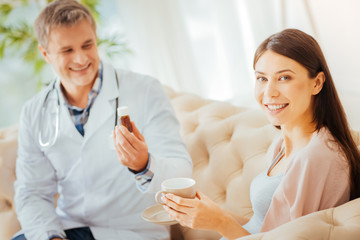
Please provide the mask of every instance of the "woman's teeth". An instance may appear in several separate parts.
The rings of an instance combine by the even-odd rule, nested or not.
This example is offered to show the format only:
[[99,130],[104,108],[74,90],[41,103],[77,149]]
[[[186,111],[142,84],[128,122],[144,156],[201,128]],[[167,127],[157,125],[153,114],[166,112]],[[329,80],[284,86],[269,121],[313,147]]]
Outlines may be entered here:
[[285,107],[287,104],[280,104],[278,105],[267,105],[268,108],[272,111],[274,111]]

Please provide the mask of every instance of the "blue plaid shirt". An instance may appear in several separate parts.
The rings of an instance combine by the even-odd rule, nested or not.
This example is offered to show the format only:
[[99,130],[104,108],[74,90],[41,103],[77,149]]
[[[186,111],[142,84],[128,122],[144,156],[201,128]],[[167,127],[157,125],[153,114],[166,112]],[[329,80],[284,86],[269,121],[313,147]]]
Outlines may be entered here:
[[96,79],[93,85],[92,89],[88,95],[89,98],[87,106],[84,108],[80,108],[69,104],[66,98],[64,97],[65,104],[68,108],[71,117],[74,123],[76,128],[83,137],[84,135],[84,126],[86,123],[88,119],[90,111],[90,109],[97,96],[100,92],[103,80],[103,69],[102,64],[100,64],[98,74]]

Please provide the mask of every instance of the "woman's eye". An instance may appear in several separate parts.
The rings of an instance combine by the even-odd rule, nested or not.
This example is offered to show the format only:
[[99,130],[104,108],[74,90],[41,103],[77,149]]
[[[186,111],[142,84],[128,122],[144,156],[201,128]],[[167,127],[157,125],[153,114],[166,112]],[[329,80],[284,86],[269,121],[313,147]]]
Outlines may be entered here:
[[291,78],[288,76],[283,76],[279,78],[281,79],[279,80],[284,81],[288,80]]
[[263,77],[257,77],[257,80],[260,82],[266,81],[267,79]]
[[83,47],[84,49],[88,49],[93,45],[89,44],[88,45],[84,45]]

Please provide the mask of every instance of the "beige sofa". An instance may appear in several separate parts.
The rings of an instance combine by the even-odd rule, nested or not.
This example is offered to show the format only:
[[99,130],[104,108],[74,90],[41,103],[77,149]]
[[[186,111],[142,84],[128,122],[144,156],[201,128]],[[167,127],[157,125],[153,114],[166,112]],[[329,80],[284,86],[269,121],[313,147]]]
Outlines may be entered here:
[[[191,94],[177,93],[166,87],[167,92],[170,97],[181,125],[181,133],[186,143],[193,160],[194,166],[193,176],[196,180],[198,188],[210,197],[222,207],[240,215],[250,217],[252,213],[251,204],[249,198],[249,187],[252,179],[266,167],[266,152],[273,139],[279,135],[279,131],[269,124],[261,111],[257,110],[234,106],[227,103],[207,100]],[[246,237],[244,239],[284,240],[293,239],[313,240],[320,239],[328,239],[351,240],[360,239],[360,199],[350,202],[334,209],[330,209],[305,216],[264,234],[262,233]],[[14,126],[0,129],[0,240],[8,240],[12,234],[20,228],[13,207],[13,183],[15,179],[16,138],[17,128]],[[190,240],[203,239],[219,239],[220,235],[215,232],[194,230],[175,225],[171,227],[172,233],[172,238],[177,240],[182,239]],[[359,143],[359,133],[354,132],[355,139]]]

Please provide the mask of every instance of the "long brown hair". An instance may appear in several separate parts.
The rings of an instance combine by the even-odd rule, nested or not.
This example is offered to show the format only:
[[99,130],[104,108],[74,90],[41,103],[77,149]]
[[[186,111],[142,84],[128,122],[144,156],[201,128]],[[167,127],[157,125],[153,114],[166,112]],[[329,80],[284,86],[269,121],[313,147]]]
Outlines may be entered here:
[[314,96],[313,117],[313,121],[316,125],[317,132],[323,127],[327,127],[335,139],[340,145],[346,156],[350,170],[349,178],[350,186],[350,200],[360,197],[360,154],[352,137],[344,110],[339,98],[331,75],[324,56],[320,47],[316,40],[311,36],[297,29],[286,29],[269,37],[260,45],[255,53],[253,67],[265,51],[270,50],[281,55],[285,56],[294,60],[306,68],[310,78],[316,77],[318,73],[323,72],[325,76],[325,81],[322,89],[318,94]]

